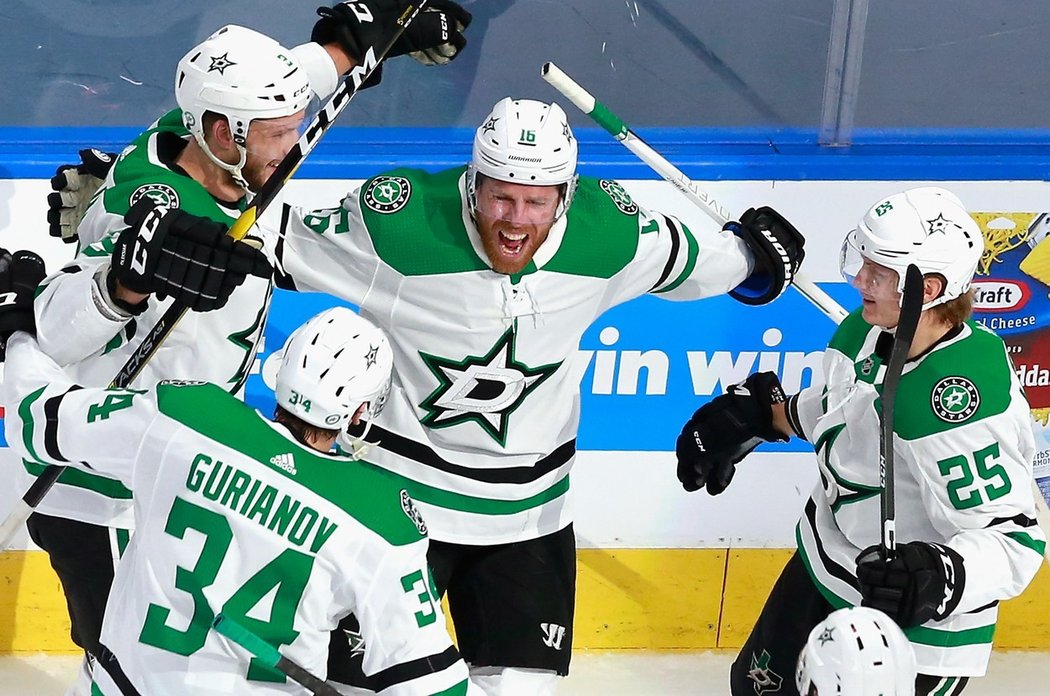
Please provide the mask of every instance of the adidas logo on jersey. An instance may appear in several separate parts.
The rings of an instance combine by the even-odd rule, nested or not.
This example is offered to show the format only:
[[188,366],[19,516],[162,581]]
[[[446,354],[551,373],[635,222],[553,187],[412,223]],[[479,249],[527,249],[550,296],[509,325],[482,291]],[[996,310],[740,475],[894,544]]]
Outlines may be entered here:
[[293,475],[297,473],[295,465],[294,457],[292,453],[285,453],[274,456],[270,459],[270,463],[279,468]]

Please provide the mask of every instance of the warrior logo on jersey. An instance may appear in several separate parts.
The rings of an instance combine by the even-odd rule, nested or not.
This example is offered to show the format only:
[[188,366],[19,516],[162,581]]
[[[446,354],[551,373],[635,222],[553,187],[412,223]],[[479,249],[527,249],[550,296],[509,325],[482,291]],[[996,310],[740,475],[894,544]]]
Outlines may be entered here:
[[386,214],[397,212],[403,208],[407,202],[411,193],[411,183],[405,177],[387,176],[379,176],[372,180],[364,194],[364,202],[367,207],[379,213]]
[[978,409],[980,402],[979,392],[973,382],[963,377],[954,376],[942,379],[934,386],[931,396],[931,405],[935,415],[942,420],[951,423],[960,423],[971,417]]
[[607,193],[620,211],[626,215],[633,215],[637,213],[639,209],[630,196],[618,182],[610,180],[600,180],[599,185],[601,189]]
[[169,208],[175,208],[179,207],[179,197],[174,188],[168,185],[160,183],[142,185],[132,193],[129,200],[129,205],[133,205],[139,200],[146,196],[151,199],[159,206],[163,206]]
[[402,489],[400,495],[401,506],[406,515],[416,526],[421,535],[425,535],[429,532],[426,524],[422,515],[415,506],[412,499],[406,490]]
[[783,681],[781,676],[769,668],[771,657],[767,650],[763,650],[760,655],[752,654],[748,676],[754,683],[755,693],[759,695],[769,692],[775,692],[779,691]]
[[515,359],[516,332],[510,327],[485,356],[469,356],[460,361],[420,353],[426,365],[439,380],[439,385],[419,406],[428,412],[421,422],[431,428],[447,427],[470,421],[476,422],[501,446],[505,445],[510,416],[537,387],[559,368],[560,363],[530,367]]

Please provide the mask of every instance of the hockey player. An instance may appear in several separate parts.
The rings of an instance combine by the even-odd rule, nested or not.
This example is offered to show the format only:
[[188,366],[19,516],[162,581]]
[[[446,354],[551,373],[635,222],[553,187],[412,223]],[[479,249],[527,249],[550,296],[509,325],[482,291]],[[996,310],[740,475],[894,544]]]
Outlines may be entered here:
[[322,291],[351,301],[390,335],[399,365],[390,404],[372,430],[370,460],[401,477],[425,516],[432,539],[430,558],[439,592],[447,592],[459,646],[475,680],[490,694],[551,694],[570,665],[575,590],[575,542],[567,496],[579,417],[578,344],[588,325],[609,308],[649,292],[671,300],[697,299],[729,292],[746,303],[770,302],[785,289],[802,258],[802,236],[769,207],[749,211],[726,232],[700,224],[693,229],[676,218],[640,207],[617,182],[576,175],[577,142],[559,105],[507,98],[499,102],[476,131],[471,165],[431,174],[403,168],[372,178],[335,208],[310,212],[287,210],[278,254],[279,284],[302,290]]
[[799,657],[795,676],[797,691],[803,696],[914,696],[916,669],[914,653],[908,640],[898,626],[881,611],[864,607],[847,607],[833,612],[822,622],[813,628]]
[[[255,358],[272,290],[270,263],[274,248],[257,249],[225,237],[226,229],[298,139],[311,89],[323,97],[335,89],[339,72],[346,72],[367,48],[384,44],[406,4],[405,0],[362,0],[321,9],[311,42],[290,51],[257,32],[233,26],[223,28],[187,53],[176,70],[175,96],[180,108],[162,117],[123,151],[78,228],[82,250],[76,259],[47,281],[35,305],[41,347],[79,383],[92,388],[107,385],[175,298],[195,310],[183,318],[131,386],[147,387],[162,379],[194,379],[212,382],[239,396]],[[68,470],[28,522],[33,541],[48,551],[67,597],[74,641],[91,654],[95,649],[118,546],[127,535],[110,529],[131,527],[131,493],[117,481],[89,473]],[[448,63],[465,44],[461,33],[471,16],[450,0],[434,0],[407,28],[386,56],[409,54],[424,63]],[[18,484],[25,489],[42,468],[28,463]]]
[[174,380],[141,390],[81,389],[21,331],[9,339],[3,402],[11,407],[5,426],[12,446],[31,461],[67,465],[117,478],[135,494],[137,529],[118,567],[103,627],[94,675],[97,694],[183,696],[308,693],[280,673],[257,663],[209,628],[218,611],[233,618],[307,670],[324,679],[331,630],[351,610],[363,625],[366,668],[389,694],[467,694],[467,670],[450,640],[426,563],[426,527],[399,481],[377,469],[331,451],[338,434],[348,424],[380,413],[390,388],[392,352],[383,333],[347,308],[332,308],[311,319],[289,337],[277,375],[277,410],[271,422],[216,384]]
[[432,174],[404,169],[373,177],[336,207],[312,212],[286,208],[277,251],[278,283],[287,288],[328,293],[360,305],[362,312],[389,333],[399,365],[390,404],[372,429],[369,460],[401,477],[426,518],[431,537],[430,560],[439,592],[448,594],[458,643],[476,681],[490,694],[550,694],[569,669],[575,588],[575,541],[567,495],[579,415],[579,388],[575,373],[579,340],[592,321],[609,308],[649,292],[677,301],[729,293],[748,305],[770,302],[785,290],[803,257],[803,237],[772,208],[750,209],[725,232],[703,223],[693,229],[671,216],[641,208],[617,182],[576,176],[577,142],[559,106],[510,98],[500,101],[476,131],[471,165]]
[[[865,605],[884,611],[904,629],[914,648],[918,671],[916,694],[959,694],[971,677],[983,676],[990,656],[998,602],[1021,594],[1039,568],[1046,539],[1036,523],[1031,484],[1034,447],[1028,406],[1001,339],[969,318],[972,307],[971,281],[983,249],[982,234],[957,197],[940,188],[918,188],[878,201],[844,240],[842,273],[861,295],[862,306],[841,323],[824,356],[824,386],[812,386],[786,400],[774,373],[757,373],[696,411],[677,440],[678,475],[686,489],[720,493],[731,480],[736,463],[760,442],[799,436],[814,444],[821,477],[797,526],[798,549],[783,571],[731,672],[732,694],[742,696],[789,675],[808,631],[834,608]],[[884,368],[899,315],[904,273],[910,263],[923,272],[923,308],[897,392],[893,444],[896,460],[894,481],[897,549],[889,558],[880,552],[879,399]]]

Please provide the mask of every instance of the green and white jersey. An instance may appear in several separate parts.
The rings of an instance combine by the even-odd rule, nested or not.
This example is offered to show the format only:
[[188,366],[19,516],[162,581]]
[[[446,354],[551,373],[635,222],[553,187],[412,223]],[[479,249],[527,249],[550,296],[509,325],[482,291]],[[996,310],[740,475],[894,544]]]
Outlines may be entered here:
[[[218,612],[231,617],[315,675],[325,677],[331,630],[350,612],[359,618],[365,643],[363,669],[385,687],[383,695],[466,694],[468,670],[452,646],[426,560],[426,526],[400,482],[381,470],[346,458],[325,455],[299,445],[283,427],[269,422],[216,384],[165,382],[147,390],[78,389],[28,336],[19,332],[9,344],[3,402],[10,406],[5,429],[12,447],[30,460],[72,466],[117,478],[133,491],[138,528],[117,570],[100,638],[138,693],[152,696],[306,694],[306,690],[259,663],[210,628]],[[94,675],[103,695],[121,694],[110,669],[99,667]]]
[[[1028,406],[1001,339],[979,325],[968,321],[920,356],[907,362],[896,395],[894,423],[896,534],[898,543],[920,540],[948,545],[964,558],[965,584],[961,602],[948,618],[904,631],[913,643],[920,673],[947,676],[983,676],[991,651],[999,601],[1021,594],[1040,567],[1046,539],[1036,523],[1031,481],[1034,443]],[[860,604],[855,559],[862,549],[880,542],[879,424],[877,412],[885,367],[874,349],[881,330],[866,323],[856,311],[835,332],[824,358],[825,387],[810,387],[789,402],[789,417],[815,447],[821,479],[796,527],[798,548],[816,585],[834,607]]]
[[[115,239],[126,226],[122,218],[130,206],[143,197],[230,225],[239,216],[243,201],[236,205],[223,205],[173,163],[190,137],[182,125],[179,111],[169,113],[131,143],[120,156],[78,229],[83,247],[77,257],[46,281],[35,305],[39,341],[44,351],[67,370],[76,383],[91,387],[107,386],[173,301],[150,297],[147,311],[135,317],[120,316],[101,297]],[[163,379],[195,379],[214,383],[234,394],[240,394],[256,354],[272,290],[270,280],[250,276],[236,289],[225,307],[208,313],[187,312],[130,387],[148,387]],[[130,493],[120,484],[97,476],[68,471],[37,509],[42,512],[96,524],[130,527]],[[27,463],[19,484],[27,488],[40,469]]]
[[286,209],[276,253],[288,280],[301,290],[323,291],[359,304],[364,315],[388,332],[395,354],[394,385],[387,404],[370,433],[369,460],[403,478],[426,517],[432,538],[455,543],[493,544],[533,538],[563,529],[571,520],[567,499],[580,411],[578,348],[581,336],[594,320],[611,307],[650,292],[669,299],[688,300],[726,293],[748,275],[752,261],[744,243],[709,224],[694,230],[674,218],[642,209],[617,182],[581,177],[569,212],[557,222],[522,274],[510,276],[491,270],[466,201],[464,167],[431,174],[414,170],[396,170],[367,181],[339,207],[311,212]]

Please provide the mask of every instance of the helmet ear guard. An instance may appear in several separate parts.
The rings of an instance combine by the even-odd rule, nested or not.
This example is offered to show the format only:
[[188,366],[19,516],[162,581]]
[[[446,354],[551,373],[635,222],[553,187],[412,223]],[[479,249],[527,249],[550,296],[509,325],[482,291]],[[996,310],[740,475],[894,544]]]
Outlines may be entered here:
[[[290,116],[305,109],[313,96],[308,76],[293,52],[264,34],[236,25],[226,25],[191,50],[179,61],[175,79],[176,100],[183,113],[183,122],[201,148],[214,163],[230,173],[238,185],[249,191],[249,186],[241,173],[247,157],[246,142],[252,121]],[[233,141],[241,154],[237,164],[225,163],[213,153],[206,140],[204,117],[209,111],[227,119]]]
[[937,274],[944,278],[944,290],[940,296],[923,305],[924,310],[952,300],[968,291],[984,248],[984,239],[980,229],[957,196],[940,187],[920,187],[889,196],[872,206],[844,241],[840,258],[840,269],[847,281],[851,282],[864,259],[896,271],[898,275],[898,291],[903,292],[905,272],[909,264],[915,264],[924,275]]

